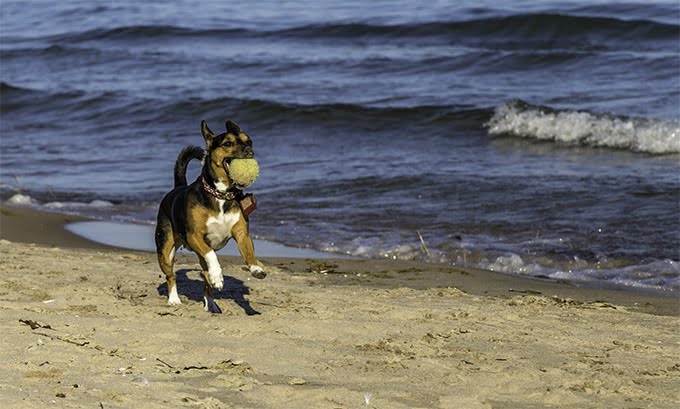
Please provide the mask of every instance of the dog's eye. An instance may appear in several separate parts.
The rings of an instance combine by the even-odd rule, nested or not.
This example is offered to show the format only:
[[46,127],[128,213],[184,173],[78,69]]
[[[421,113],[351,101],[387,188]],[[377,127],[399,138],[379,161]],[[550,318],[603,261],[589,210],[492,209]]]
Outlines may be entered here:
[[226,142],[221,146],[228,147],[232,147],[233,145],[233,143],[231,142]]

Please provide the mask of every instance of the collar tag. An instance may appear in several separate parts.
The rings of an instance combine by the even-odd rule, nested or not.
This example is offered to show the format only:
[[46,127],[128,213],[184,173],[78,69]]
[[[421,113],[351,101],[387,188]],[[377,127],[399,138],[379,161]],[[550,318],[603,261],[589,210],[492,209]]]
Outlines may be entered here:
[[251,213],[257,208],[257,202],[254,195],[249,193],[244,195],[239,201],[239,205],[244,216],[247,217]]

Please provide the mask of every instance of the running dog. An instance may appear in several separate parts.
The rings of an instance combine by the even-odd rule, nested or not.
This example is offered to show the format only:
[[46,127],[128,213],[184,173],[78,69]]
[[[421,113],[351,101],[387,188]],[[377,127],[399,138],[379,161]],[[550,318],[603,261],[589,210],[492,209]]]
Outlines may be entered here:
[[[174,187],[162,200],[159,208],[155,233],[156,250],[160,267],[166,277],[168,289],[168,305],[182,304],[177,292],[174,268],[176,250],[183,246],[196,253],[203,271],[204,283],[204,310],[215,313],[222,313],[212,297],[212,290],[221,290],[225,282],[215,251],[224,247],[230,238],[235,238],[239,250],[253,277],[261,279],[267,276],[255,257],[253,242],[249,234],[248,210],[242,208],[241,203],[246,197],[229,177],[229,164],[232,159],[253,158],[254,153],[251,139],[232,121],[226,121],[226,132],[216,135],[209,129],[206,122],[201,121],[201,131],[206,143],[206,150],[196,146],[189,146],[180,151],[174,167]],[[193,158],[203,161],[202,174],[191,184],[187,184],[186,175],[187,165]]]

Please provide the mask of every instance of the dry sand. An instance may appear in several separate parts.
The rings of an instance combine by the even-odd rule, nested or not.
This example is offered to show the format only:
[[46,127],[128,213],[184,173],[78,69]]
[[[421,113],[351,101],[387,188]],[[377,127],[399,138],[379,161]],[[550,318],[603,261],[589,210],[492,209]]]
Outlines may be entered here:
[[[179,290],[183,305],[166,306],[166,288],[153,254],[105,248],[92,243],[83,243],[59,230],[61,215],[51,222],[41,213],[3,207],[0,222],[0,358],[0,408],[554,408],[677,408],[680,404],[680,327],[678,299],[626,292],[584,289],[537,280],[525,280],[482,271],[426,264],[363,260],[325,261],[297,259],[271,259],[260,255],[270,274],[264,281],[251,280],[237,258],[222,258],[227,288],[216,299],[225,313],[216,316],[201,310],[202,285],[195,256],[179,257]],[[33,237],[38,244],[19,243]]]

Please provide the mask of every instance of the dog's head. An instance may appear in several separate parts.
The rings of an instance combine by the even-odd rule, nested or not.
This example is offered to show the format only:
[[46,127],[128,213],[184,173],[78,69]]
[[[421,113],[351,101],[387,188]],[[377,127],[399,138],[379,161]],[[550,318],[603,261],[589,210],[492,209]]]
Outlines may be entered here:
[[237,124],[231,121],[226,121],[226,132],[217,135],[212,132],[205,121],[201,121],[201,131],[206,143],[206,165],[210,167],[211,173],[220,180],[231,182],[228,171],[229,162],[234,159],[240,159],[253,158],[254,154],[251,138],[243,132]]

